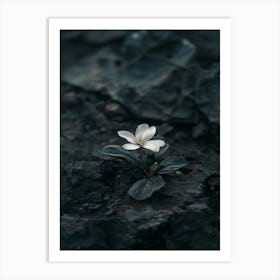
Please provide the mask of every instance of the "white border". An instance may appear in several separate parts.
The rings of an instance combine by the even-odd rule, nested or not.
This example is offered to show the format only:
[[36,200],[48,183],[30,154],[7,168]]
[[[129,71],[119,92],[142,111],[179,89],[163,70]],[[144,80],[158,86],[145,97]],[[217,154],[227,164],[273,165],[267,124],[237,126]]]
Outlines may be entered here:
[[[49,261],[54,262],[86,262],[90,261],[95,262],[227,262],[231,261],[231,34],[231,21],[227,18],[196,19],[192,18],[114,18],[109,20],[105,18],[85,19],[65,19],[53,18],[49,20]],[[221,170],[221,249],[218,251],[113,251],[60,251],[60,244],[60,127],[60,29],[68,29],[72,30],[85,29],[83,30],[108,29],[162,29],[185,30],[198,29],[205,30],[220,29],[221,63]]]

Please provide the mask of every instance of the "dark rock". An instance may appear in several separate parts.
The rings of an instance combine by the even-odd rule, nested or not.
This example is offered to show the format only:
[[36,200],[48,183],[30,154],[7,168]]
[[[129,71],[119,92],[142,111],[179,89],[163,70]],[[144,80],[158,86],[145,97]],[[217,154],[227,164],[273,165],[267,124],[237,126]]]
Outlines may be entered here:
[[[83,88],[87,90],[101,91],[107,94],[112,98],[120,102],[137,116],[164,121],[169,119],[175,110],[170,104],[176,104],[181,92],[181,77],[177,77],[178,81],[171,82],[172,77],[178,76],[177,72],[180,67],[187,67],[187,63],[193,58],[195,48],[191,43],[186,40],[180,40],[169,43],[164,49],[159,43],[158,48],[149,49],[140,56],[128,61],[123,57],[111,48],[103,48],[94,54],[85,58],[78,64],[64,73],[63,78],[66,82]],[[177,108],[174,118],[185,118],[189,121],[195,114],[192,100],[183,100],[182,109],[187,107],[182,116],[178,116]],[[186,71],[185,76],[189,73],[193,76],[192,71]],[[120,62],[125,61],[125,64]]]
[[105,108],[108,112],[112,112],[116,111],[120,109],[120,106],[116,103],[110,103],[108,104],[107,104]]
[[193,138],[197,138],[202,136],[206,134],[208,130],[208,127],[206,123],[205,122],[201,122],[199,123],[193,128],[192,133]]
[[175,214],[170,222],[170,230],[171,234],[166,241],[166,247],[175,250],[177,249],[182,250],[182,249],[189,250],[199,250],[206,247],[210,250],[220,250],[220,241],[219,230],[213,223],[215,220],[214,216],[211,210],[204,201],[199,201],[189,206],[188,206],[185,213],[181,213]]
[[173,126],[170,125],[166,123],[164,123],[160,125],[157,128],[157,133],[160,135],[164,136],[171,132],[172,132],[173,128],[174,130]]
[[[161,194],[144,201],[136,202],[128,198],[124,193],[122,198],[118,195],[119,189],[111,196],[106,194],[104,198],[110,206],[106,213],[83,219],[70,217],[62,219],[62,229],[63,249],[97,249],[189,249],[209,248],[214,249],[219,249],[219,230],[211,223],[216,220],[215,214],[208,205],[207,200],[202,199],[204,190],[203,185],[208,175],[201,172],[193,172],[189,174],[167,179],[167,186],[160,190]],[[72,244],[67,243],[67,240],[74,240]],[[211,239],[211,246],[206,242]],[[120,200],[117,204],[116,194]],[[199,245],[199,241],[202,241],[203,246]],[[89,207],[86,202],[83,206]],[[104,215],[108,217],[104,219]]]
[[210,176],[207,180],[206,185],[206,190],[210,192],[216,192],[220,190],[220,176],[218,175],[214,175]]
[[189,204],[198,199],[201,195],[203,191],[203,187],[205,179],[208,177],[208,174],[198,171],[194,171],[185,175],[181,175],[176,177],[166,177],[166,187],[159,191],[163,195],[168,196],[176,198],[181,199],[184,204]]
[[[90,246],[91,245],[89,231],[87,224],[87,219],[84,219],[67,215],[63,215],[60,219],[61,234],[62,238],[60,240],[60,248],[62,249],[75,250],[86,248]],[[83,238],[83,237],[87,237],[88,238]]]
[[211,122],[219,124],[220,120],[220,102],[219,104],[220,96],[220,76],[219,65],[214,65],[211,69],[204,72],[199,81],[198,87],[195,93],[194,97],[198,106],[203,114],[205,114],[208,120]]
[[136,31],[132,32],[128,35],[124,41],[122,48],[122,52],[126,55],[131,57],[132,56],[138,56],[163,44],[168,43],[171,37],[171,32],[169,31],[155,31],[139,30],[141,31]]
[[89,31],[83,32],[84,38],[85,41],[92,44],[99,45],[105,44],[121,38],[126,35],[127,31],[118,30],[110,31],[105,31],[105,32],[102,30],[98,31]]
[[[97,32],[80,31],[61,35],[61,56],[63,80],[61,84],[61,187],[60,195],[61,235],[61,250],[141,250],[146,249],[171,250],[218,250],[220,246],[220,209],[219,120],[219,33],[210,31],[170,31],[107,31]],[[129,196],[129,190],[135,182],[144,178],[142,169],[121,159],[114,159],[99,152],[107,145],[121,145],[126,142],[117,135],[118,130],[134,131],[137,125],[146,122],[157,127],[157,140],[164,136],[166,153],[156,155],[159,163],[165,155],[169,157],[183,155],[187,162],[175,176],[162,175],[166,183],[162,189],[155,192],[149,198],[142,201],[136,201]]]
[[215,63],[219,62],[220,58],[220,31],[218,30],[202,30],[198,32],[199,31],[193,30],[186,30],[182,31],[175,31],[176,36],[180,38],[186,38],[190,41],[195,45],[197,50],[196,55],[196,59],[202,66],[207,68],[214,63]]
[[184,123],[197,123],[199,119],[198,111],[194,102],[191,98],[187,97],[184,97],[175,109],[174,112],[171,117],[173,122]]
[[[68,177],[72,178],[75,176],[79,176],[82,178],[92,177],[90,178],[92,179],[97,179],[101,177],[102,176],[101,169],[101,162],[97,162],[93,161],[89,162],[85,161],[78,161],[70,163],[65,167],[65,169],[68,175]],[[98,171],[99,169],[99,173]]]
[[71,40],[78,39],[78,38],[83,36],[83,32],[79,31],[72,31],[74,30],[70,31],[66,30],[62,32],[61,33],[61,38],[64,40]]

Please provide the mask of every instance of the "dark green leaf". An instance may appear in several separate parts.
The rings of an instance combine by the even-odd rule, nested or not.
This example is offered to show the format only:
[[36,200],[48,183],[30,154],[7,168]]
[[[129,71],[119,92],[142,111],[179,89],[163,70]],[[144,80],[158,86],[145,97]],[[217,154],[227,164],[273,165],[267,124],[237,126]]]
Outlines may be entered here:
[[157,164],[156,162],[152,164],[149,169],[151,170],[149,171],[153,174],[157,173],[156,172],[159,168],[160,167],[158,163]]
[[155,153],[154,153],[156,161],[161,161],[164,157],[164,155],[169,148],[169,144],[166,144],[165,146],[161,148],[159,152]]
[[168,158],[160,162],[160,167],[157,171],[158,174],[165,174],[172,173],[181,168],[185,166],[186,164],[184,157],[180,156],[174,156],[169,158]]
[[149,150],[145,149],[139,149],[139,151],[143,159],[144,164],[145,166],[149,166],[153,164],[153,159],[152,161],[153,153],[153,152]]
[[133,185],[129,190],[129,195],[136,200],[143,200],[148,198],[151,197],[154,192],[160,189],[165,186],[165,180],[164,182],[163,178],[159,175],[140,180],[133,184]]
[[120,146],[116,145],[109,145],[105,147],[104,146],[102,153],[106,155],[123,159],[131,163],[136,164],[138,165],[140,162],[139,156],[136,152],[132,151],[128,151],[124,149]]

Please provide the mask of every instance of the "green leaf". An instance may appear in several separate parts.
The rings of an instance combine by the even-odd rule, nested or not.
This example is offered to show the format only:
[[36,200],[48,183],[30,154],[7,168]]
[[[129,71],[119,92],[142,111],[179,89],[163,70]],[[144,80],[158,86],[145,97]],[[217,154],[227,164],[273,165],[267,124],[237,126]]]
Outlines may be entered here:
[[164,155],[169,148],[169,144],[165,144],[165,146],[161,148],[160,147],[160,151],[156,153],[154,153],[156,161],[161,161],[164,157]]
[[153,152],[149,150],[145,149],[139,149],[139,153],[142,155],[143,161],[145,166],[149,166],[153,164],[154,161],[152,160],[153,154]]
[[164,179],[159,175],[143,179],[138,181],[132,185],[132,186],[129,190],[129,195],[136,200],[144,200],[152,196],[153,193],[158,190],[164,187],[165,183]]
[[157,171],[158,174],[167,174],[172,173],[185,166],[186,164],[184,157],[180,156],[175,156],[168,158],[160,162],[160,167]]
[[149,169],[152,174],[158,173],[156,171],[158,170],[160,166],[159,167],[158,162],[157,164],[156,162],[152,164]]
[[139,156],[136,152],[132,151],[128,151],[124,149],[120,146],[116,145],[109,145],[105,147],[104,146],[102,153],[106,155],[123,159],[129,162],[130,163],[139,165],[140,161]]

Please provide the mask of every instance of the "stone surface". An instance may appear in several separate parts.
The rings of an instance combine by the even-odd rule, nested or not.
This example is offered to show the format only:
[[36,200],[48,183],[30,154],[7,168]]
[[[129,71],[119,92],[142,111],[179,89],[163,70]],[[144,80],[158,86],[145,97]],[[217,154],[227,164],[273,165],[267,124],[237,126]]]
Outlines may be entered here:
[[[127,59],[125,54],[128,52],[126,44],[121,47],[127,51],[123,54],[114,50],[114,48],[109,46],[102,48],[93,54],[84,58],[77,64],[66,71],[63,76],[63,80],[68,83],[73,85],[78,86],[90,91],[100,91],[108,95],[113,99],[121,103],[134,114],[140,117],[149,118],[163,121],[173,117],[171,115],[181,109],[177,109],[179,97],[183,94],[187,87],[193,87],[193,83],[186,83],[185,80],[191,80],[195,78],[193,72],[195,67],[186,65],[192,58],[195,52],[195,48],[187,39],[182,39],[165,43],[167,45],[162,47],[162,42],[158,42],[154,39],[156,41],[151,42],[152,46],[145,46],[141,49],[140,56],[137,50],[137,55],[131,58]],[[187,113],[181,113],[186,120],[190,122],[195,114],[193,102],[187,98],[182,98],[183,106],[187,106]],[[177,114],[173,118],[183,118]],[[187,70],[181,73],[182,68]]]

